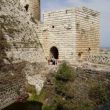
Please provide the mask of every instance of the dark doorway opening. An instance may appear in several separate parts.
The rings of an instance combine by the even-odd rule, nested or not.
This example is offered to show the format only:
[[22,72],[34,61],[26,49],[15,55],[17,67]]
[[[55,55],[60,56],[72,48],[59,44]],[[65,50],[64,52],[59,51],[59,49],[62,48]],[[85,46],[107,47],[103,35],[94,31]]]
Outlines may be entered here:
[[58,63],[59,53],[57,47],[54,46],[50,48],[50,55],[49,64],[53,65],[57,65]]
[[29,4],[26,4],[24,7],[27,12],[28,12],[29,6]]
[[59,54],[58,50],[54,45],[50,50],[51,56],[55,58],[56,59],[60,58],[59,57]]

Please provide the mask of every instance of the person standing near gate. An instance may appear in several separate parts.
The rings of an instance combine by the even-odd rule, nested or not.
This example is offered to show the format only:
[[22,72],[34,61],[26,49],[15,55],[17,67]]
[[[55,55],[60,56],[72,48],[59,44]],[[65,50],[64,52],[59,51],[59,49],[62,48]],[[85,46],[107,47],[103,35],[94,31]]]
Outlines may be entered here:
[[52,55],[52,60],[51,58],[52,62],[52,65],[55,65],[55,59]]

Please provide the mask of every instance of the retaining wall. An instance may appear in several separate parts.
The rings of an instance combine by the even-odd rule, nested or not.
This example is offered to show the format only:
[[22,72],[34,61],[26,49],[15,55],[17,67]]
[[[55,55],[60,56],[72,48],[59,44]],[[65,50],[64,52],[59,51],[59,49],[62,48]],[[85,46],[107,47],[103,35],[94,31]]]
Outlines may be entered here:
[[87,58],[87,62],[88,61],[92,63],[103,64],[110,65],[110,54],[93,54],[95,55],[91,55]]

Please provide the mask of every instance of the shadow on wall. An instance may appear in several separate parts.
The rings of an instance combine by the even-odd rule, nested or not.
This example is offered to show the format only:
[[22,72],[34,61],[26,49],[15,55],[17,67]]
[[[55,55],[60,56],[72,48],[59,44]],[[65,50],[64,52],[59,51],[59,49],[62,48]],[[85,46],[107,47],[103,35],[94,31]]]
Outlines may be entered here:
[[34,101],[32,102],[27,102],[21,103],[23,102],[15,103],[4,109],[2,110],[42,110],[42,106],[43,104],[39,102]]

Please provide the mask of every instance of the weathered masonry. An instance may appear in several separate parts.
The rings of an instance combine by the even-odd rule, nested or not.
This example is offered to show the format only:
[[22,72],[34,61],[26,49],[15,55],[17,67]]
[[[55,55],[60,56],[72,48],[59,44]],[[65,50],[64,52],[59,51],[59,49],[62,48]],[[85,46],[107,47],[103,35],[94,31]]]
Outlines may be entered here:
[[99,35],[100,37],[99,30],[99,12],[89,9],[85,7],[83,7],[79,8],[69,9],[52,12],[45,12],[44,15],[44,22],[42,25],[40,22],[39,27],[39,38],[43,48],[45,55],[48,61],[51,57],[52,56],[54,56],[54,58],[59,60],[60,61],[65,60],[71,63],[73,63],[73,61],[81,60],[85,59],[88,55],[94,53],[98,53],[99,51]]
[[[40,4],[39,0],[0,0],[0,110],[4,108],[17,101],[26,95],[27,95],[25,88],[25,84],[27,83],[26,77],[27,70],[33,70],[32,68],[35,67],[37,68],[38,66],[34,66],[35,64],[38,65],[45,65],[45,59],[43,51],[40,43],[38,38],[37,31],[37,22],[39,21],[40,17]],[[32,66],[25,70],[25,68],[29,64]],[[34,72],[38,73],[39,72],[34,70],[34,71],[30,73],[33,74]],[[40,71],[40,67],[39,66],[39,71]],[[45,66],[40,66],[43,67]]]
[[[40,0],[0,0],[0,110],[15,102],[21,95],[24,96],[25,83],[27,82],[26,77],[29,83],[34,83],[38,82],[41,87],[42,83],[43,82],[39,83],[40,77],[33,75],[41,74],[41,77],[47,73],[48,71],[45,58],[49,60],[53,57],[59,61],[65,60],[71,63],[78,60],[83,60],[87,56],[91,54],[88,58],[88,61],[96,63],[110,64],[110,57],[105,56],[105,55],[101,57],[97,55],[93,55],[99,52],[99,12],[84,7],[80,8],[69,9],[52,12],[46,12],[44,15],[44,21],[42,24],[40,21]],[[35,80],[31,82],[30,79],[34,79]],[[52,67],[50,66],[49,70]]]
[[26,11],[27,12],[31,15],[32,19],[36,21],[36,22],[40,20],[40,0],[20,0],[20,2],[24,7]]

